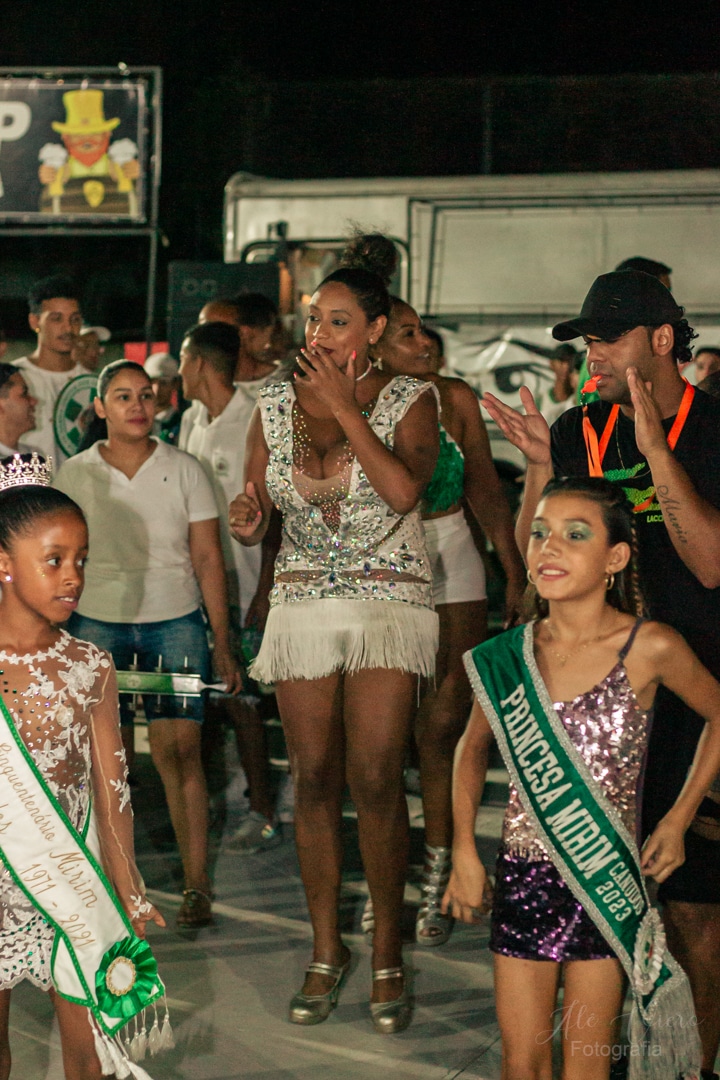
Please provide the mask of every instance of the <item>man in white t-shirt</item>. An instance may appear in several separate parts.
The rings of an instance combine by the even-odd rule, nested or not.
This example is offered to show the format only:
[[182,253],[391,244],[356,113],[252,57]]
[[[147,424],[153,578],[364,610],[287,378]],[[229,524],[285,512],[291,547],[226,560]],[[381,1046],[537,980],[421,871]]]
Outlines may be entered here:
[[[248,399],[254,405],[260,390],[275,373],[277,366],[270,352],[273,334],[278,324],[278,312],[272,301],[261,293],[244,293],[234,298],[217,297],[203,306],[198,317],[198,324],[224,323],[237,328],[239,335],[239,344],[234,373],[234,385],[241,385]],[[190,429],[202,412],[202,406],[199,400],[194,400],[184,414],[178,445],[184,446]]]
[[262,293],[243,293],[234,298],[217,298],[209,302],[201,309],[198,319],[198,323],[218,322],[227,323],[238,328],[240,342],[234,376],[234,383],[262,383],[274,372],[276,365],[270,351],[278,317],[277,309],[271,300]]
[[30,452],[30,447],[19,441],[21,436],[34,427],[36,399],[31,395],[26,381],[23,376],[13,365],[0,362],[0,459],[14,454]]
[[[200,324],[188,331],[181,348],[180,367],[184,396],[195,403],[191,423],[182,422],[179,447],[199,459],[212,484],[220,512],[220,531],[228,578],[228,596],[232,622],[239,637],[254,618],[256,594],[263,593],[266,599],[271,587],[273,562],[266,547],[264,563],[262,551],[241,546],[231,538],[228,521],[228,505],[243,487],[245,439],[257,394],[249,394],[243,384],[233,384],[240,339],[236,328],[224,322]],[[250,814],[230,843],[238,851],[255,852],[273,846],[281,840],[270,793],[264,730],[253,700],[246,695],[242,699],[228,698],[226,703],[237,733],[239,751],[250,789]]]
[[32,396],[36,399],[35,426],[27,432],[25,442],[44,457],[52,457],[56,470],[67,457],[56,444],[53,421],[55,404],[60,393],[68,381],[86,372],[84,368],[72,360],[72,353],[83,322],[76,287],[67,277],[54,276],[39,280],[29,289],[28,300],[30,309],[29,325],[37,336],[37,347],[31,354],[17,359],[13,363],[22,373]]

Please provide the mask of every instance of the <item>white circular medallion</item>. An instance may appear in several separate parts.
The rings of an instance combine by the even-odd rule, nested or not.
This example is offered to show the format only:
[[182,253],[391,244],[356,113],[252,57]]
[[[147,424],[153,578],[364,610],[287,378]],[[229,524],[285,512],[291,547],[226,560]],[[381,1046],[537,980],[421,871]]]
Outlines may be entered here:
[[107,988],[114,996],[123,996],[131,990],[136,980],[136,971],[135,966],[129,958],[124,956],[119,956],[108,967],[105,978]]

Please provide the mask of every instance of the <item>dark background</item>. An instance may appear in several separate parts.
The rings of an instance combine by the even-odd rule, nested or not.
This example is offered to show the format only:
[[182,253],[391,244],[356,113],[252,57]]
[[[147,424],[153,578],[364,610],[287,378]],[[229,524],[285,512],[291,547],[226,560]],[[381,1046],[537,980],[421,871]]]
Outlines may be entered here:
[[[413,4],[330,0],[302,3],[254,0],[220,4],[139,0],[79,10],[41,0],[3,1],[1,63],[6,66],[161,65],[165,81],[161,225],[164,235],[159,282],[161,313],[167,260],[220,258],[223,186],[234,171],[281,177],[419,175],[718,167],[720,153],[720,5],[716,1],[686,3],[666,11],[656,3],[449,2],[418,0]],[[0,233],[2,317],[10,332],[26,318],[22,296],[30,278],[60,268],[69,269],[85,284],[87,315],[116,329],[141,327],[144,307],[145,245],[137,240],[22,240]]]

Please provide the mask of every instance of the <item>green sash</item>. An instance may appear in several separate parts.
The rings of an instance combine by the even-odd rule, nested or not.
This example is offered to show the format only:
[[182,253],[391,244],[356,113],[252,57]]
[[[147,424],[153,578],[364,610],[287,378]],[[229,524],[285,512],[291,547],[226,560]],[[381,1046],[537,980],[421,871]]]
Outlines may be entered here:
[[464,660],[473,689],[493,731],[519,797],[555,867],[616,954],[629,978],[634,1002],[630,1020],[631,1055],[629,1076],[658,1078],[698,1076],[700,1048],[688,979],[667,950],[659,913],[650,906],[635,841],[589,771],[557,715],[534,658],[534,624],[530,623],[493,638],[465,654]]
[[[164,997],[164,990],[150,946],[135,933],[102,868],[92,806],[82,835],[72,824],[35,763],[0,696],[0,858],[16,884],[55,932],[51,964],[54,988],[64,998],[89,1009],[96,1050],[105,1074],[149,1080],[148,1074],[134,1062],[172,1043],[169,1022],[160,1030],[155,1011],[155,1023],[149,1038],[145,1032],[144,1011]],[[135,1038],[120,1039],[120,1031],[135,1017]]]

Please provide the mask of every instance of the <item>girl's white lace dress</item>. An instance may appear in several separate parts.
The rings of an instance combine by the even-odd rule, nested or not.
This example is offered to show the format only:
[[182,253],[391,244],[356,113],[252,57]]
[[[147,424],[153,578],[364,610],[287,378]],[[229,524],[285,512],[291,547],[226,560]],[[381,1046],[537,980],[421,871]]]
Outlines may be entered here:
[[[49,788],[76,829],[84,835],[92,805],[96,821],[102,865],[130,919],[146,908],[143,885],[134,863],[133,822],[124,753],[120,737],[116,673],[109,654],[60,630],[56,644],[44,652],[20,656],[0,651],[0,693],[22,739]],[[0,863],[0,990],[7,990],[25,978],[45,989],[52,986],[51,963],[54,931],[15,883],[6,867]],[[3,719],[1,743],[8,732]],[[2,811],[2,779],[0,775],[0,815]],[[0,818],[0,849],[3,822]]]

